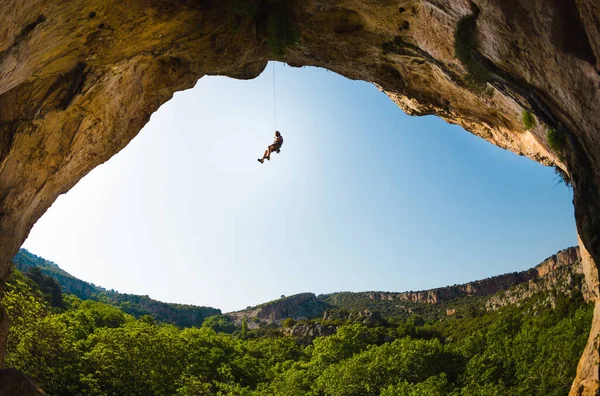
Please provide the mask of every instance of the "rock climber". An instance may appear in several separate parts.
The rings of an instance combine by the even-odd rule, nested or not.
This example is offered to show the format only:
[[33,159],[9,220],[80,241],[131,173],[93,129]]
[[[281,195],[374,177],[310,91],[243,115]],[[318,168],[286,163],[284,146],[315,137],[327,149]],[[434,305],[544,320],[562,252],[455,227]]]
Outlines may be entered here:
[[279,131],[275,131],[275,138],[273,144],[269,145],[262,158],[258,159],[259,163],[263,163],[265,159],[270,160],[270,156],[272,152],[277,152],[278,154],[283,143],[283,138],[280,133]]

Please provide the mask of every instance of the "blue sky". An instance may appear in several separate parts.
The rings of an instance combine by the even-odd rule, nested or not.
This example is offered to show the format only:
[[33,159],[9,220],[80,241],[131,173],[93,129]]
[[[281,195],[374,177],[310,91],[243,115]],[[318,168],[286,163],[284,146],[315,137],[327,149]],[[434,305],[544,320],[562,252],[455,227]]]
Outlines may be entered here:
[[137,137],[111,160],[95,169],[68,193],[60,197],[33,229],[23,247],[54,262],[81,279],[122,292],[141,294],[163,301],[213,306],[227,312],[295,293],[375,290],[392,291],[418,290],[465,282],[529,268],[561,249],[576,244],[571,190],[557,183],[553,170],[501,149],[435,117],[409,117],[371,84],[347,79],[320,68],[292,68],[276,62],[275,97],[276,127],[285,138],[281,153],[262,165],[256,161],[273,138],[273,62],[262,75],[248,82],[219,77],[203,77],[193,89],[178,93],[157,111]]

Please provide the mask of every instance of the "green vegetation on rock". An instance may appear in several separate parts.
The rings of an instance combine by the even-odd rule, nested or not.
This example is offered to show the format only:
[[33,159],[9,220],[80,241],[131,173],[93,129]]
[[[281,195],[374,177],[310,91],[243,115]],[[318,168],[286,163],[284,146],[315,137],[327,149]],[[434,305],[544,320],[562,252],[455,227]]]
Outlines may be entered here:
[[231,12],[230,16],[231,18],[230,25],[233,33],[240,33],[243,24],[250,24],[254,25],[256,19],[256,15],[258,10],[257,3],[251,0],[227,0],[223,5]]
[[[558,156],[561,161],[565,161],[565,152],[567,144],[564,134],[559,133],[556,129],[552,128],[548,128],[546,135],[547,140],[551,150]],[[571,187],[571,182],[570,177],[564,170],[557,166],[555,166],[555,173],[558,177],[560,181],[568,187]]]
[[554,168],[556,176],[559,178],[559,182],[564,184],[565,186],[570,187],[572,186],[570,176],[563,170],[560,167],[556,166]]
[[558,154],[562,153],[563,147],[563,142],[557,131],[553,128],[549,128],[546,135],[548,143],[552,151]]
[[257,11],[257,3],[251,0],[228,0],[228,6],[232,13],[237,16],[240,16],[254,19],[256,15]]
[[526,110],[522,110],[522,122],[525,129],[525,130],[529,130],[535,126],[536,124],[533,114]]
[[479,8],[473,3],[471,3],[472,10],[472,14],[462,17],[457,24],[454,36],[454,48],[456,58],[460,60],[467,70],[467,74],[464,81],[477,93],[481,94],[486,93],[486,85],[490,78],[490,73],[482,63],[477,51],[476,26],[476,22],[480,12]]
[[280,57],[285,55],[287,48],[297,43],[300,37],[299,32],[295,24],[293,14],[293,8],[288,2],[281,0],[268,5],[268,15],[266,25],[267,41],[270,48],[275,56]]

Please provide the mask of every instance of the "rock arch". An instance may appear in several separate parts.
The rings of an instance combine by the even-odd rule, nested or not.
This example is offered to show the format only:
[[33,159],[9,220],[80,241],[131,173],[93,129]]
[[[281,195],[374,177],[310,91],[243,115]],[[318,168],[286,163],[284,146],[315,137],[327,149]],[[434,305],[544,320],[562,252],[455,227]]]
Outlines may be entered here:
[[[35,222],[61,193],[68,191],[81,177],[119,151],[136,135],[154,111],[177,91],[192,87],[203,75],[223,75],[243,79],[255,78],[272,58],[297,66],[321,66],[350,78],[373,82],[410,115],[435,114],[499,146],[547,165],[555,165],[573,182],[575,217],[585,262],[586,278],[596,302],[599,296],[597,263],[600,261],[600,8],[596,0],[354,0],[342,2],[337,0],[72,0],[4,0],[0,39],[0,284],[7,278],[11,260]],[[599,378],[597,335],[600,331],[600,306],[597,302],[593,328],[571,394],[595,394]]]

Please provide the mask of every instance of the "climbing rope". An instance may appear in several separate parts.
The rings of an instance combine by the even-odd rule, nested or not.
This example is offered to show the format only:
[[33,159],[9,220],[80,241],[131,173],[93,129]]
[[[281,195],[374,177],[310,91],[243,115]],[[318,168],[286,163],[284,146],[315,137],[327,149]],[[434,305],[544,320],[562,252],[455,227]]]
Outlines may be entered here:
[[273,129],[276,130],[276,109],[275,82],[275,62],[273,62],[273,80],[272,84],[273,94]]

